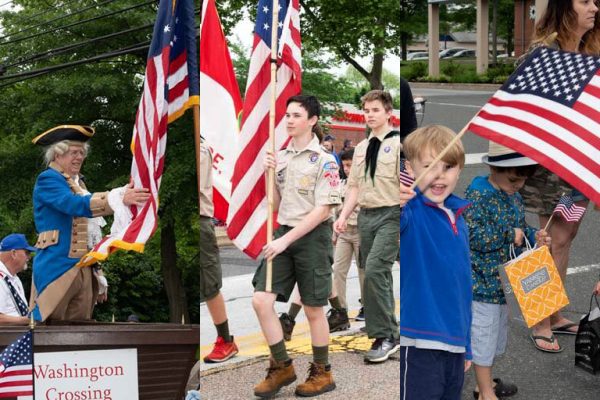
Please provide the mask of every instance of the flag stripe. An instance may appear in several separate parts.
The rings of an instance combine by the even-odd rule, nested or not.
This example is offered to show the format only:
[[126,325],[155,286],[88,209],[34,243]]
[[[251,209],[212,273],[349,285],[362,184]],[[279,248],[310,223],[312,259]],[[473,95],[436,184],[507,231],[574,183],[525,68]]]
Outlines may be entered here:
[[159,6],[146,66],[143,89],[136,115],[131,146],[133,158],[131,169],[131,181],[136,188],[149,188],[151,198],[143,207],[134,206],[130,207],[134,218],[124,230],[112,234],[109,239],[101,241],[92,251],[82,258],[78,265],[83,266],[92,264],[98,260],[104,259],[117,248],[140,251],[157,228],[158,195],[164,166],[167,136],[167,125],[178,117],[192,104],[197,104],[199,89],[198,53],[196,47],[193,0],[161,0]]
[[523,119],[518,114],[518,112],[502,114],[502,115],[488,113],[489,108],[479,113],[479,117],[488,121],[494,121],[507,124],[530,134],[534,137],[547,142],[556,149],[566,155],[569,154],[573,161],[578,163],[582,167],[590,171],[600,167],[600,165],[587,155],[597,153],[600,158],[600,152],[592,148],[585,148],[589,145],[576,137],[569,137],[566,131],[559,126],[554,127],[550,126],[546,127],[543,121],[536,121],[535,115],[531,115],[529,120]]
[[[561,160],[562,155],[554,153],[553,155],[548,154],[549,146],[539,141],[530,145],[521,140],[512,138],[517,137],[527,134],[525,132],[512,130],[510,125],[489,122],[478,124],[477,117],[472,123],[470,129],[476,132],[481,136],[510,148],[535,160],[544,160],[546,167],[553,172],[560,171],[564,180],[579,188],[584,193],[589,193],[594,190],[594,183],[589,183],[584,178],[561,166],[556,160]],[[596,185],[600,184],[598,177],[595,177],[596,181]]]
[[[266,241],[265,230],[266,210],[264,174],[262,165],[269,134],[270,82],[271,54],[270,49],[271,1],[260,0],[258,4],[254,39],[244,105],[239,146],[239,153],[232,178],[232,194],[229,207],[228,224],[228,234],[235,244],[250,256],[256,258]],[[282,121],[285,113],[285,103],[290,96],[301,93],[301,74],[299,8],[299,0],[284,0],[279,3],[281,7],[279,17],[282,28],[279,32],[278,61],[276,92],[275,142],[277,150],[287,143],[288,138]]]

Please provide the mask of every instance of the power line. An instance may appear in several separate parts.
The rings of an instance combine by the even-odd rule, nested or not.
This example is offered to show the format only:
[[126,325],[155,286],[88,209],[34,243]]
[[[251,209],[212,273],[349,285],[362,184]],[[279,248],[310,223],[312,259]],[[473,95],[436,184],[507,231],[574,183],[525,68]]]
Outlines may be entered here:
[[[5,80],[14,79],[11,81],[0,85],[0,88],[14,84],[20,81],[22,81],[64,69],[84,64],[86,64],[122,55],[129,54],[144,50],[148,50],[150,46],[150,40],[125,47],[115,51],[102,54],[84,59],[47,67],[11,75],[0,76],[0,81]],[[195,26],[196,31],[199,29],[199,25]],[[15,79],[16,78],[23,78],[21,79]]]
[[155,0],[151,0],[146,2],[136,5],[119,10],[104,14],[84,20],[60,27],[55,28],[27,36],[0,43],[0,46],[11,44],[19,42],[41,36],[65,29],[80,25],[97,20],[117,14],[119,14],[133,9],[142,7],[150,4],[155,3]]
[[9,75],[0,77],[0,81],[15,78],[24,78],[4,84],[0,85],[0,87],[8,86],[17,82],[25,80],[52,72],[72,67],[118,56],[133,53],[142,50],[147,50],[150,46],[149,42],[142,42],[137,45],[133,45],[119,50],[84,59],[61,64],[47,67],[36,70],[23,72],[18,74]]
[[98,42],[115,37],[121,36],[140,30],[152,27],[155,24],[151,23],[146,25],[141,26],[109,34],[83,41],[61,47],[48,50],[41,53],[34,54],[26,58],[22,58],[15,62],[14,63],[2,65],[2,67],[7,68],[25,64],[31,61],[39,61],[85,46],[89,44]]
[[50,20],[39,23],[40,24],[30,26],[17,32],[6,35],[0,37],[0,39],[4,39],[8,37],[12,37],[21,33],[29,31],[38,27],[41,27],[74,15],[77,15],[94,8],[106,5],[117,0],[108,0],[99,4],[95,4],[75,11],[71,13],[65,14]]
[[11,1],[8,1],[2,4],[0,4],[0,8],[10,4],[13,3],[13,0],[9,0]]
[[[130,33],[152,27],[155,23],[150,23],[145,25],[93,38],[57,48],[55,48],[31,55],[26,58],[20,58],[16,61],[10,64],[0,64],[0,76],[4,74],[7,68],[23,65],[33,61],[39,61],[47,59],[87,45],[109,39],[126,35]],[[200,8],[194,9],[194,15],[200,15]]]
[[[11,15],[11,19],[15,19],[15,22],[23,24],[24,23],[37,18],[38,17],[46,15],[57,10],[56,9],[55,7],[51,7],[43,10],[30,16],[22,16],[17,14],[15,15]],[[65,3],[61,5],[64,7],[73,3],[78,2],[81,0],[72,0]]]

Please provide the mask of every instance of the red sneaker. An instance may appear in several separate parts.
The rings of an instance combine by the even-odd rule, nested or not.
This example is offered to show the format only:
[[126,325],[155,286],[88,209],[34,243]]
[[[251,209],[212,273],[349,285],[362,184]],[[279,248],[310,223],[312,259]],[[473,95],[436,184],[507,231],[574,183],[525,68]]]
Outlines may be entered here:
[[238,349],[233,339],[232,335],[232,342],[226,342],[223,338],[219,336],[216,341],[212,352],[205,356],[203,359],[205,363],[216,363],[223,362],[229,359],[234,356],[238,353]]

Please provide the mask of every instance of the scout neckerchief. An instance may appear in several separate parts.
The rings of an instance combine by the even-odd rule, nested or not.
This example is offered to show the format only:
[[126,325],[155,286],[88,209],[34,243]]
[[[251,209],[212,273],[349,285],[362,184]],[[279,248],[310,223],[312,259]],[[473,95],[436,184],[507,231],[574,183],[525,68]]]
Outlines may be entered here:
[[[374,135],[369,141],[369,143],[366,154],[365,169],[365,175],[367,175],[370,169],[370,175],[373,182],[374,180],[377,164],[377,159],[379,151],[382,141]],[[399,131],[391,131],[384,137],[383,141],[387,139],[401,134]]]
[[[28,312],[28,308],[27,306],[18,293],[16,289],[12,284],[9,279],[8,275],[4,275],[3,279],[7,285],[13,299],[14,304],[16,305],[21,316],[27,316]],[[3,274],[0,273],[1,277]]]

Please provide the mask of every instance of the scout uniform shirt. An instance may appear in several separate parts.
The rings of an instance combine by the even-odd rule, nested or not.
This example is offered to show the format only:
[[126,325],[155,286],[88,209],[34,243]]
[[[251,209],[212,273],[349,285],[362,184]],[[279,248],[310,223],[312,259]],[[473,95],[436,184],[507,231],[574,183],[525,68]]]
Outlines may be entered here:
[[203,216],[212,218],[214,214],[213,194],[212,175],[212,153],[208,147],[201,137],[200,150],[200,215]]
[[276,185],[281,197],[277,222],[281,225],[296,227],[316,206],[327,205],[336,205],[341,203],[339,167],[333,156],[322,150],[317,137],[313,135],[313,139],[304,150],[297,150],[293,147],[294,141],[290,142],[287,148],[278,152],[275,174]]
[[[362,208],[374,208],[400,205],[399,196],[400,172],[400,152],[401,148],[400,139],[398,135],[383,139],[392,131],[389,131],[375,136],[372,132],[368,138],[360,142],[355,149],[351,171],[348,180],[348,186],[351,187],[357,186],[359,190],[358,205]],[[379,149],[376,168],[375,179],[371,179],[370,172],[365,174],[366,162],[366,154],[370,139],[375,137],[382,142]]]

